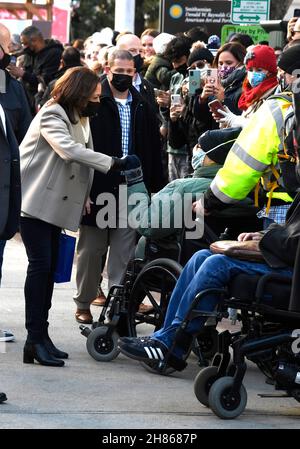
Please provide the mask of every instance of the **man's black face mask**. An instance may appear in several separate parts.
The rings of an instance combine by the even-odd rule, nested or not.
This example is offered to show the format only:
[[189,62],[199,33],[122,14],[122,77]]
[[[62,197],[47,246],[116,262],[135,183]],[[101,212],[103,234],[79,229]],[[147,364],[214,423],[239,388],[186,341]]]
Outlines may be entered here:
[[0,69],[4,70],[9,64],[11,60],[11,56],[5,52],[2,46],[0,46],[1,49],[3,53],[3,56],[1,60],[0,61]]

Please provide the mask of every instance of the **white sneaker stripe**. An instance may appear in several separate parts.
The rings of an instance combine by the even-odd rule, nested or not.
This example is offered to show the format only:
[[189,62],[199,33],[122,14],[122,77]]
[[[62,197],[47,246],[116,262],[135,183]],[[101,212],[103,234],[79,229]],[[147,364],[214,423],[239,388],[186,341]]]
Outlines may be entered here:
[[151,352],[148,347],[145,347],[144,350],[146,351],[147,355],[150,359],[153,359],[153,357],[151,353]]
[[156,351],[157,349],[153,347],[150,347],[150,349],[152,353],[153,354],[155,359],[158,360],[159,358]]
[[160,348],[156,348],[156,350],[161,360],[164,360],[164,356]]

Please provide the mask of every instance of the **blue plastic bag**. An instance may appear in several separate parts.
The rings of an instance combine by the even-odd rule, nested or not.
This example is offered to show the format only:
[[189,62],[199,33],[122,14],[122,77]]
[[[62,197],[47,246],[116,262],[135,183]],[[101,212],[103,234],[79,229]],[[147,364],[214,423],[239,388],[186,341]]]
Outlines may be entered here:
[[71,276],[74,256],[75,250],[76,238],[68,235],[64,233],[61,233],[59,243],[59,250],[56,268],[54,275],[54,282],[57,283],[69,282],[71,280]]

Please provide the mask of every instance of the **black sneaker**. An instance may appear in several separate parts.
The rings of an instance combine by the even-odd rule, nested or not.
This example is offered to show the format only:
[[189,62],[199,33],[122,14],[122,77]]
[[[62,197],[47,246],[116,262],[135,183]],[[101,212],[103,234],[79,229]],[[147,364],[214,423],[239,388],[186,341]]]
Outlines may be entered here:
[[121,340],[119,346],[121,353],[135,360],[147,362],[155,360],[159,361],[163,361],[168,350],[166,346],[158,341],[150,338],[145,339],[135,338],[134,340],[126,343]]
[[6,394],[2,392],[0,392],[0,403],[1,403],[7,400]]

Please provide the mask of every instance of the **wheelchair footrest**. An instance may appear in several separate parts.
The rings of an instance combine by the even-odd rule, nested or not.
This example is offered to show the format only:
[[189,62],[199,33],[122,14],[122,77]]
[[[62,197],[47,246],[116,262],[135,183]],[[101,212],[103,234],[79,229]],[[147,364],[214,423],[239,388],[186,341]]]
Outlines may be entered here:
[[272,393],[274,394],[270,393],[271,394],[267,393],[269,394],[258,394],[259,397],[264,398],[288,398],[292,397],[292,396],[286,393]]

